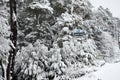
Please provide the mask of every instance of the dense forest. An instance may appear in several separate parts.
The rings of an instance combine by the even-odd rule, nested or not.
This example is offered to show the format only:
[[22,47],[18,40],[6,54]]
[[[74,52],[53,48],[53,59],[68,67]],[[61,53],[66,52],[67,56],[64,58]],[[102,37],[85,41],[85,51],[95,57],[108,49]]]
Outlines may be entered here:
[[112,16],[112,14],[108,9],[101,6],[97,9],[94,9],[94,6],[87,0],[0,0],[0,80],[73,80],[95,71],[92,67],[98,67],[102,66],[106,63],[110,63],[119,62],[120,58],[120,23],[120,19]]

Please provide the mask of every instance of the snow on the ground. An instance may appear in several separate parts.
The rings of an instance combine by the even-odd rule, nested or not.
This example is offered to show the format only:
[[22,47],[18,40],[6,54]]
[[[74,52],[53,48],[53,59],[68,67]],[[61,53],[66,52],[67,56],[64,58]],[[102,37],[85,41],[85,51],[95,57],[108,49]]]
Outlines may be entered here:
[[120,80],[120,61],[119,63],[115,63],[109,64],[108,63],[106,64],[97,71],[89,74],[80,78],[76,79],[73,80]]

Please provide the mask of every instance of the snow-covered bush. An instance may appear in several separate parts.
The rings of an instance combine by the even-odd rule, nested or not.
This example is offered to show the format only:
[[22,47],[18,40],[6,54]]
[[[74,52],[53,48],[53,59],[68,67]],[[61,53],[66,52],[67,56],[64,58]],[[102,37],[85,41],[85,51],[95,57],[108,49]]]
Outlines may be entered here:
[[116,58],[117,60],[117,56],[118,57],[120,52],[119,47],[119,45],[118,45],[116,40],[112,37],[113,36],[109,34],[111,33],[103,32],[102,33],[98,38],[100,39],[99,43],[97,40],[97,44],[99,44],[97,46],[101,53],[100,55],[99,53],[100,57],[101,57],[105,59],[105,60],[109,62],[110,61],[112,60],[110,59],[115,59]]

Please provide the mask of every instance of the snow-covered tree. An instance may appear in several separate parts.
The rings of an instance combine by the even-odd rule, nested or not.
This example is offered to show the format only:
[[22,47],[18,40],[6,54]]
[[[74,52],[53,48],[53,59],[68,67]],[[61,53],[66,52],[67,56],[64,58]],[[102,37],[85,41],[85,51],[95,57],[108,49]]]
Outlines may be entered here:
[[[1,5],[0,6],[2,6],[0,10],[0,19],[1,17],[0,24],[0,66],[1,64],[0,70],[2,78],[7,78],[5,75],[10,73],[6,73],[7,68],[9,63],[10,64],[8,59],[10,55],[9,52],[11,48],[16,50],[16,46],[18,48],[18,52],[17,53],[14,57],[15,62],[11,63],[14,64],[14,69],[11,71],[14,72],[13,79],[14,80],[40,80],[45,79],[52,80],[54,79],[59,80],[63,79],[63,80],[67,79],[71,80],[74,78],[76,78],[84,75],[88,72],[93,72],[85,69],[83,68],[94,66],[98,66],[98,61],[103,60],[107,62],[111,61],[115,61],[120,58],[119,57],[120,52],[119,45],[120,47],[119,36],[119,30],[120,30],[119,26],[120,20],[117,18],[113,17],[111,11],[110,13],[109,9],[105,9],[101,6],[96,10],[92,9],[93,7],[89,1],[87,0],[17,0],[16,5],[18,14],[17,18],[18,28],[17,26],[18,32],[18,40],[17,39],[18,44],[19,45],[15,46],[16,41],[14,42],[13,38],[9,35],[12,34],[17,35],[17,34],[14,33],[14,30],[10,29],[9,21],[8,17],[10,16],[8,12],[7,12],[9,5],[5,6],[3,4]],[[3,10],[3,6],[8,8],[5,9],[7,10]],[[9,3],[10,2],[5,2],[5,4]],[[13,19],[16,19],[15,15]]]

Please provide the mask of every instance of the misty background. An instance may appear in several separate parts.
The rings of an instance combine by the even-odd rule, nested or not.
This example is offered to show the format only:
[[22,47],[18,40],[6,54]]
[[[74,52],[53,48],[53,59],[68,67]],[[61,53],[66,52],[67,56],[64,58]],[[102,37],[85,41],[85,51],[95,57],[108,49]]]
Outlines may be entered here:
[[93,6],[96,8],[100,6],[103,6],[105,8],[109,8],[111,12],[112,12],[114,17],[119,17],[120,19],[120,9],[119,11],[120,5],[120,0],[90,0]]

